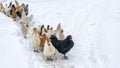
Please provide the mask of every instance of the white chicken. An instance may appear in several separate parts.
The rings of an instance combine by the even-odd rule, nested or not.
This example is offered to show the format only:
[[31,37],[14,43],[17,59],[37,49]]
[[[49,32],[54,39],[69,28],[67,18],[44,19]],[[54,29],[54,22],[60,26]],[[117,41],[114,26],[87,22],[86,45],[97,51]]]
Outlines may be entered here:
[[61,30],[61,24],[60,22],[57,26],[56,31],[57,32]]
[[35,52],[39,52],[40,46],[39,48],[40,42],[41,42],[40,37],[37,31],[37,28],[33,28],[32,41],[32,45],[34,49]]
[[47,58],[47,60],[53,60],[53,57],[55,53],[55,49],[51,42],[47,40],[45,40],[44,50],[43,53],[45,58]]
[[8,7],[6,3],[5,8],[5,14],[9,17],[10,17],[10,13],[11,7]]
[[62,27],[61,29],[61,24],[60,22],[57,26],[56,30],[55,31],[55,35],[58,39],[59,40],[64,40],[65,38],[63,31]]
[[32,21],[33,17],[33,15],[29,15],[31,16],[26,17],[26,20],[30,22]]
[[63,31],[63,29],[60,31],[56,32],[56,36],[58,39],[59,40],[64,40],[65,38]]
[[22,13],[22,20],[26,20],[26,15],[24,10]]
[[0,12],[5,13],[5,9],[2,3],[0,1]]
[[54,31],[52,26],[48,31],[47,33],[47,37],[50,38],[52,34],[53,35],[56,35],[55,30]]
[[17,0],[15,0],[16,8],[17,10],[19,8],[19,4]]
[[33,15],[31,15],[28,17],[26,17],[24,10],[22,13],[22,19],[17,19],[18,22],[24,22],[27,26],[28,24],[28,28],[31,24],[31,22],[33,18]]
[[20,22],[21,24],[21,29],[22,33],[24,36],[24,38],[28,38],[26,36],[28,33],[28,29],[29,29],[27,24],[24,22]]

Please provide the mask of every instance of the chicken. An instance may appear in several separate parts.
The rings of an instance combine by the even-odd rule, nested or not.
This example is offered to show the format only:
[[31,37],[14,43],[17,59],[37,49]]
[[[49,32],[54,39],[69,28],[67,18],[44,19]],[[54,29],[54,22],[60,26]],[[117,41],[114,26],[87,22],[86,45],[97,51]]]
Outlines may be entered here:
[[47,35],[47,37],[50,38],[52,34],[53,35],[56,35],[55,30],[54,32],[53,27],[52,27],[48,30]]
[[36,26],[38,27],[38,33],[40,36],[41,30],[41,26],[40,25]]
[[50,25],[47,25],[46,33],[47,32],[50,30]]
[[11,8],[10,13],[11,16],[12,14],[12,4],[13,6],[12,2],[9,2],[9,6],[7,7]]
[[20,22],[21,24],[21,29],[22,33],[24,36],[24,38],[28,38],[26,36],[28,33],[28,25],[24,22]]
[[59,41],[60,40],[64,40],[65,38],[63,31],[63,29],[61,27],[61,23],[59,23],[56,30],[55,29],[55,34]]
[[72,37],[73,36],[69,35],[64,39],[66,40],[58,40],[56,36],[52,35],[50,38],[53,45],[58,51],[58,52],[63,54],[65,59],[69,58],[66,56],[66,53],[71,50],[71,49],[74,45],[74,42],[72,41]]
[[64,40],[65,38],[63,31],[63,29],[60,31],[56,32],[56,36],[58,39],[59,40]]
[[7,3],[5,6],[5,13],[9,18],[10,16],[10,14],[11,8],[7,6]]
[[14,5],[13,4],[11,9],[12,17],[15,21],[17,16],[16,13],[16,9]]
[[34,49],[35,52],[39,52],[40,48],[39,46],[41,41],[39,37],[39,35],[37,31],[37,28],[33,28],[32,41],[32,45]]
[[26,18],[25,10],[24,12],[23,10],[21,17],[22,20],[25,20]]
[[20,18],[22,18],[22,13],[18,11],[16,11],[17,16]]
[[9,6],[8,7],[12,8],[12,2],[9,2]]
[[61,30],[61,23],[60,23],[57,25],[56,32]]
[[3,6],[2,2],[0,2],[0,12],[1,10],[1,9]]
[[40,38],[41,41],[40,44],[41,51],[43,51],[45,43],[45,39],[46,41],[48,39],[45,33],[41,35]]
[[25,22],[26,20],[26,24],[30,26],[32,23],[33,15],[28,16],[30,17],[26,17]]
[[50,25],[47,25],[47,29],[45,30],[48,38],[50,38],[50,36],[51,36],[53,31],[50,27]]
[[16,8],[17,10],[19,8],[19,4],[17,0],[15,0]]
[[33,18],[33,15],[29,15],[31,16],[26,17],[26,21],[31,22]]
[[27,18],[24,12],[23,10],[22,15],[23,16],[22,19],[19,19],[18,17],[17,22],[25,22],[26,25],[28,25],[28,28],[30,26],[33,18],[33,15],[31,15],[28,17]]
[[47,25],[47,30],[51,29],[50,28],[50,25]]
[[49,40],[45,40],[44,50],[43,52],[44,56],[48,59],[46,60],[53,60],[53,57],[55,53],[55,48]]
[[20,7],[19,5],[19,7],[16,11],[17,16],[20,18],[22,18],[22,13],[24,10],[25,4],[23,2],[23,5],[22,3]]
[[0,12],[5,13],[5,9],[2,3],[0,1]]
[[42,35],[46,33],[46,30],[43,24],[40,29],[39,35],[41,36]]

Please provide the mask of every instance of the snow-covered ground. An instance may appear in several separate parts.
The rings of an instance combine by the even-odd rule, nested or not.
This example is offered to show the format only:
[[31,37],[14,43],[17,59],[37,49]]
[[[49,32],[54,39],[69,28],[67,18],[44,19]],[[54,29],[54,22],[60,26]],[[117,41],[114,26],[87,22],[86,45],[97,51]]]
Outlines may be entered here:
[[[75,45],[67,55],[69,56],[69,60],[64,60],[62,55],[58,53],[55,56],[55,60],[53,61],[48,61],[44,60],[42,52],[38,53],[34,53],[31,49],[29,38],[25,39],[21,36],[20,31],[21,33],[20,28],[17,23],[10,18],[6,17],[4,14],[0,13],[0,43],[0,68],[118,68],[120,67],[119,63],[120,63],[119,45],[120,35],[119,27],[120,23],[119,24],[120,12],[119,3],[120,1],[116,0],[21,0],[18,2],[23,3],[28,3],[29,5],[29,12],[34,15],[33,20],[36,26],[37,25],[44,24],[47,26],[48,24],[54,27],[54,30],[59,22],[62,24],[62,28],[64,29],[65,36],[70,34],[74,37],[73,38]],[[15,0],[7,0],[6,2],[2,2],[5,4],[11,1],[15,2],[13,1]]]
[[28,62],[29,62],[28,56],[26,55],[23,49],[23,47],[19,40],[15,34],[18,28],[15,24],[15,22],[11,19],[0,13],[0,22],[1,20],[0,25],[0,68],[17,68],[15,67],[20,68],[30,68],[27,66],[29,66]]
[[119,31],[120,27],[119,28],[120,24],[120,6],[119,2],[120,2],[119,0],[105,0],[105,1],[103,0],[102,2],[98,4],[97,9],[96,13],[97,11],[96,17],[97,17],[96,19],[97,23],[96,28],[97,26],[96,34],[97,32],[96,40],[97,38],[97,47],[96,54],[99,59],[99,63],[101,68],[120,68],[120,57],[119,59],[120,55],[120,45],[119,47],[120,43],[119,41],[120,39],[120,29]]

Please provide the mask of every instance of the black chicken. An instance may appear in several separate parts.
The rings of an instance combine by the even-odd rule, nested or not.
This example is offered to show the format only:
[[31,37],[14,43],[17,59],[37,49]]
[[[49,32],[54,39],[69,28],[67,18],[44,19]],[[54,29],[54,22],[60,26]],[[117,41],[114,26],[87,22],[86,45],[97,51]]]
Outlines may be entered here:
[[69,51],[71,51],[69,50],[73,47],[74,43],[72,40],[72,36],[70,35],[67,36],[66,39],[62,40],[58,40],[56,36],[52,35],[50,38],[53,45],[58,51],[59,52],[63,54],[65,59],[67,59],[66,53]]

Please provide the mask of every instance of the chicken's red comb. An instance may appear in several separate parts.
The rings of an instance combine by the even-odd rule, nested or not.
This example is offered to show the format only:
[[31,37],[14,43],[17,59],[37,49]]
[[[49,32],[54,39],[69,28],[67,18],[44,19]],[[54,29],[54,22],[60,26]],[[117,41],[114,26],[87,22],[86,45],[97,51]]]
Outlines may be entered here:
[[43,28],[45,26],[43,25],[40,27]]
[[72,40],[72,36],[70,34],[69,36],[69,40]]
[[48,46],[50,46],[50,42],[48,42]]
[[64,32],[62,28],[61,33],[63,33]]
[[51,27],[51,30],[53,30],[53,27]]
[[37,30],[37,28],[33,28],[33,30]]

